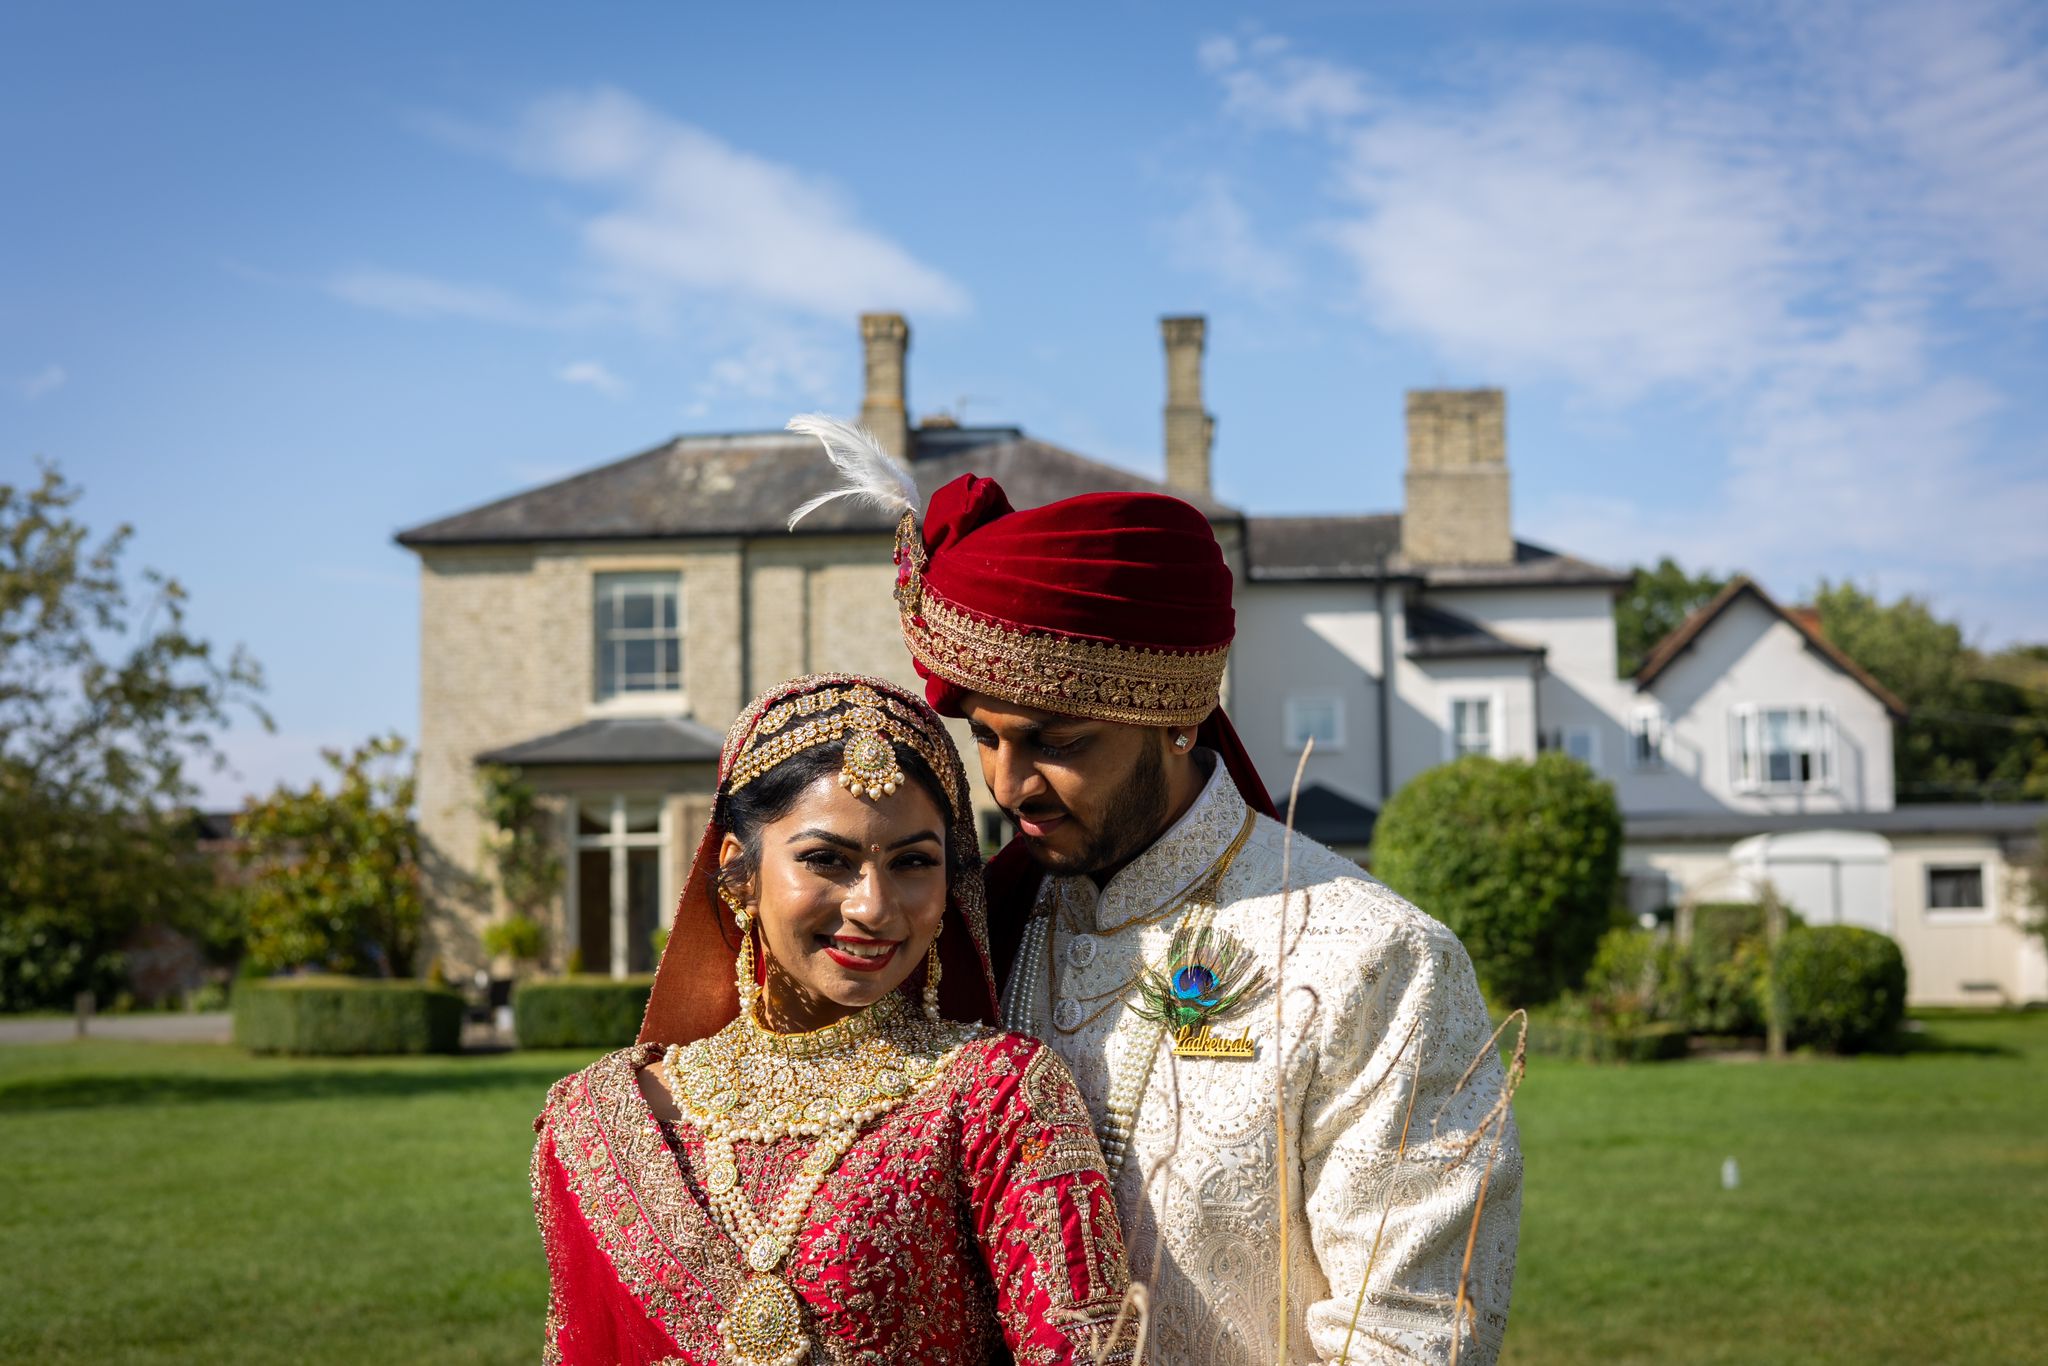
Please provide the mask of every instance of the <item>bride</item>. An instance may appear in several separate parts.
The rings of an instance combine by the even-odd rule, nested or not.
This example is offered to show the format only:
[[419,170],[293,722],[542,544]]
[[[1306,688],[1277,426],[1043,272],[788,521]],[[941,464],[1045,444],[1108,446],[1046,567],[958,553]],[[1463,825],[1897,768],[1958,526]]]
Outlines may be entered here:
[[539,1120],[531,1184],[552,1278],[544,1360],[579,1366],[985,1363],[1007,1350],[1021,1366],[1095,1360],[1129,1279],[1112,1198],[1085,1108],[1063,1064],[1037,1041],[975,1023],[995,1019],[980,864],[962,763],[937,717],[921,699],[876,678],[815,675],[774,688],[744,711],[725,741],[713,818],[696,856],[636,1044],[554,1085]]

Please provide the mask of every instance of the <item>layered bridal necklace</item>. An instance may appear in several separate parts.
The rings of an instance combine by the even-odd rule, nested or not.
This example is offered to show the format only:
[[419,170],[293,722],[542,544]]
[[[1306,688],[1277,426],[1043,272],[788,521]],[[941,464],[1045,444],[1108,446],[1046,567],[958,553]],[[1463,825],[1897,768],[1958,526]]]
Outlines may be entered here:
[[[831,1172],[854,1144],[862,1128],[932,1084],[975,1030],[924,1019],[895,991],[831,1027],[805,1033],[777,1034],[761,1026],[748,1011],[713,1037],[665,1052],[662,1071],[682,1116],[704,1136],[704,1183],[713,1212],[735,1243],[750,1274],[718,1329],[735,1366],[798,1366],[811,1351],[800,1299],[781,1271],[804,1226],[811,1203]],[[786,1190],[766,1217],[756,1210],[744,1190],[734,1145],[741,1141],[767,1146],[790,1136],[817,1139]]]

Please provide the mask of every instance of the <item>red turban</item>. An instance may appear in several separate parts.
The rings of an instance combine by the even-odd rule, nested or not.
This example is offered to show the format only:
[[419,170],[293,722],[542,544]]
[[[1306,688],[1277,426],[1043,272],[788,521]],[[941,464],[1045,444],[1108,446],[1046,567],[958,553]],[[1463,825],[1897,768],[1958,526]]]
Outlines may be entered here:
[[1220,752],[1245,800],[1270,816],[1273,805],[1218,701],[1234,624],[1231,573],[1206,516],[1183,500],[1150,493],[1095,493],[1017,512],[994,481],[965,474],[934,493],[921,528],[907,515],[897,532],[898,600],[905,638],[934,709],[957,717],[966,694],[982,693],[1043,711],[1145,726],[1199,726],[1200,741]]

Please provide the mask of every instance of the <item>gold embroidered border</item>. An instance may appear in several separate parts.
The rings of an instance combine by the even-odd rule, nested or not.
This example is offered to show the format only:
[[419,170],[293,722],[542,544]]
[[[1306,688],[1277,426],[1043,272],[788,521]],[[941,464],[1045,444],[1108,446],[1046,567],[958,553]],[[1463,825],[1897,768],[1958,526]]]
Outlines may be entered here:
[[947,603],[927,589],[919,594],[921,611],[902,614],[902,628],[910,652],[930,671],[961,687],[1056,712],[1131,725],[1199,725],[1217,706],[1229,646],[1199,652],[1177,653],[1050,636],[981,620]]

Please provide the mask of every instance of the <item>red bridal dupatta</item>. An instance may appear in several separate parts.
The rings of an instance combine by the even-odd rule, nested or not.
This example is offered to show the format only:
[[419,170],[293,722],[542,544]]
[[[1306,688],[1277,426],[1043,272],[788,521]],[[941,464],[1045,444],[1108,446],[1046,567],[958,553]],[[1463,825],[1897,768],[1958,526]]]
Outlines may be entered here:
[[[941,1007],[957,1039],[935,1079],[863,1129],[812,1199],[781,1275],[797,1293],[815,1361],[976,1366],[1007,1351],[1020,1363],[1091,1362],[1118,1309],[1129,1276],[1102,1158],[1084,1105],[1064,1065],[1037,1041],[987,1028],[995,1008],[979,862],[951,885],[942,939]],[[738,1025],[732,962],[739,938],[719,908],[712,879],[723,833],[715,817],[701,844],[656,978],[640,1040],[554,1085],[537,1125],[531,1184],[551,1275],[544,1361],[569,1366],[649,1366],[733,1361],[718,1331],[750,1277],[743,1252],[711,1209],[703,1133],[655,1118],[638,1075],[671,1044],[693,1045]],[[867,687],[914,709],[940,739],[951,839],[976,848],[964,773],[938,719],[920,699],[883,680],[830,674],[789,682],[754,702],[732,727],[720,766],[720,791],[765,712],[779,703],[827,688]],[[812,1138],[736,1144],[740,1187],[757,1211],[772,1210],[818,1143]]]

